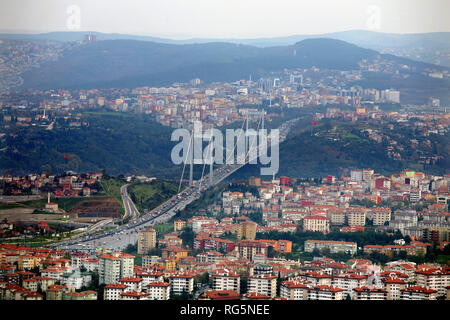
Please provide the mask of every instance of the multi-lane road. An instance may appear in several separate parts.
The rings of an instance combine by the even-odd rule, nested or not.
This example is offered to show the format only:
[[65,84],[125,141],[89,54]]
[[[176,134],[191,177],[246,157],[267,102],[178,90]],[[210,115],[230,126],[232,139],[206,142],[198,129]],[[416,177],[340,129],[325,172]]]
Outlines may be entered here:
[[[121,190],[121,194],[125,209],[125,217],[130,217],[130,221],[126,224],[120,226],[112,230],[95,234],[89,232],[74,239],[72,239],[52,245],[51,247],[61,249],[89,249],[102,248],[107,249],[122,250],[129,244],[135,244],[137,240],[137,232],[146,228],[169,221],[178,211],[183,209],[189,204],[200,197],[201,193],[207,189],[216,185],[253,159],[248,159],[244,164],[225,164],[214,170],[211,178],[207,175],[201,179],[194,182],[192,186],[188,187],[159,206],[144,216],[140,216],[138,211],[128,195],[127,190],[127,185],[122,186]],[[280,143],[284,141],[293,124],[300,118],[296,118],[283,123],[279,128]]]
[[128,184],[124,184],[120,189],[121,197],[123,204],[125,212],[124,217],[123,215],[123,220],[130,219],[129,221],[131,221],[137,219],[140,215],[140,214],[136,207],[134,203],[129,196],[127,190]]

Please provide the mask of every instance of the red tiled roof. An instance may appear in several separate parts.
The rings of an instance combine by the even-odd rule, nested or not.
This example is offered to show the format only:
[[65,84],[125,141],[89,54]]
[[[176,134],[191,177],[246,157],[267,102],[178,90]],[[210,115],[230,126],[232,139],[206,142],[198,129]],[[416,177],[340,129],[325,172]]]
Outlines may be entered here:
[[120,284],[116,283],[114,284],[109,284],[104,287],[106,289],[123,289],[127,288],[127,285],[123,284]]
[[158,281],[150,283],[146,286],[149,287],[166,287],[170,286],[170,283]]

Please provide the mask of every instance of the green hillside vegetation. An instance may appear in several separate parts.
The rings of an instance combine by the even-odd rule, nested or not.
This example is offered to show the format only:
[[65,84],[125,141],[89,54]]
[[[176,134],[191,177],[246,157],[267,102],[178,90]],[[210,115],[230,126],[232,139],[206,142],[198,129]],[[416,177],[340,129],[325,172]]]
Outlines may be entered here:
[[[0,153],[0,173],[25,174],[32,172],[50,171],[54,173],[59,173],[69,170],[79,172],[100,171],[104,169],[111,175],[145,174],[162,176],[175,174],[180,175],[181,169],[173,165],[170,159],[170,153],[174,143],[170,141],[172,129],[160,125],[144,115],[125,114],[109,112],[105,113],[82,113],[81,120],[88,122],[89,126],[78,128],[69,128],[64,119],[60,119],[54,130],[46,130],[37,127],[25,128],[15,128],[10,130],[18,136],[6,138],[7,150]],[[63,158],[67,153],[68,159]]]
[[[23,88],[55,89],[60,88],[72,89],[79,88],[110,88],[169,85],[175,82],[186,82],[193,78],[200,78],[206,82],[223,81],[234,81],[247,78],[250,74],[256,78],[272,71],[281,71],[286,68],[305,68],[314,67],[342,70],[357,69],[359,60],[375,58],[379,53],[373,50],[362,48],[344,41],[327,38],[303,39],[292,45],[277,46],[261,48],[248,45],[221,42],[199,43],[184,45],[131,40],[105,40],[86,45],[76,46],[66,51],[58,60],[42,64],[40,68],[31,69],[23,74],[24,82]],[[419,73],[426,67],[433,65],[390,55],[379,54],[383,58],[414,66]],[[445,70],[445,67],[433,66]]]
[[[444,174],[450,165],[449,159],[445,156],[450,150],[447,142],[449,138],[447,133],[445,136],[435,135],[427,137],[420,137],[410,129],[399,127],[394,128],[397,144],[405,147],[402,153],[402,160],[395,160],[388,157],[386,149],[388,145],[386,141],[379,143],[365,136],[361,130],[369,128],[382,130],[387,130],[379,124],[356,124],[349,122],[323,119],[316,126],[312,126],[310,120],[303,119],[292,131],[285,142],[280,145],[280,168],[277,175],[284,175],[298,177],[323,177],[327,175],[340,175],[344,173],[349,173],[349,169],[356,168],[371,168],[380,173],[387,174],[398,172],[404,169],[410,169],[435,174]],[[260,165],[247,165],[231,177],[235,179],[248,177],[252,175],[259,175]],[[422,152],[428,152],[443,156],[443,159],[432,165],[425,165],[417,162]],[[417,149],[411,148],[409,140],[412,135],[419,141]],[[430,146],[423,142],[428,138],[431,142]]]
[[151,210],[177,193],[178,189],[178,185],[174,183],[167,181],[160,180],[156,180],[148,183],[139,183],[133,184],[128,187],[128,193],[130,197],[135,204],[138,209],[141,213],[145,210]]

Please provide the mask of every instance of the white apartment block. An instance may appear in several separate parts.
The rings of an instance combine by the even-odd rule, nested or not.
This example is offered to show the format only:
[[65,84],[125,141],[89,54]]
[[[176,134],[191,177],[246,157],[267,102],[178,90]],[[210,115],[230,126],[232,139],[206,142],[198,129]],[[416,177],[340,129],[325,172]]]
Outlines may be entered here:
[[142,284],[143,280],[141,278],[137,278],[129,277],[127,278],[123,278],[119,280],[119,283],[122,284],[126,285],[127,287],[124,291],[124,292],[128,292],[132,291],[137,292],[142,292]]
[[358,287],[353,289],[354,293],[353,292],[352,299],[355,300],[387,300],[388,295],[386,290],[381,288],[369,287],[364,286],[362,287]]
[[224,270],[217,270],[212,273],[212,289],[216,291],[227,290],[235,291],[240,295],[240,275],[236,272],[222,269]]
[[450,270],[443,268],[432,268],[428,269],[416,270],[416,282],[417,286],[426,288],[436,290],[438,296],[444,296],[446,293],[446,287],[450,286]]
[[151,283],[147,285],[146,292],[149,294],[148,299],[151,300],[169,300],[171,288],[170,283],[160,281],[156,281]]
[[142,290],[146,290],[147,285],[153,282],[162,281],[164,280],[162,272],[141,272],[136,274],[137,277],[142,279]]
[[104,289],[104,300],[121,300],[121,295],[127,287],[126,285],[116,283],[118,284],[110,284],[105,286]]
[[355,291],[352,289],[365,286],[367,283],[367,276],[365,275],[360,275],[348,273],[344,273],[334,276],[332,279],[332,286],[343,289],[343,293],[345,297],[348,295],[353,299],[354,299],[354,295]]
[[384,288],[387,292],[387,299],[390,300],[399,300],[401,297],[401,290],[405,288],[406,286],[405,282],[403,280],[396,278],[386,278],[382,280],[384,287]]
[[144,292],[140,292],[128,291],[130,292],[125,292],[121,294],[121,300],[135,301],[136,300],[149,300],[149,294]]
[[408,287],[401,290],[401,295],[400,299],[403,300],[436,300],[438,293],[436,290],[432,289],[428,289],[423,287],[418,286],[414,286],[412,287]]
[[284,281],[281,283],[280,290],[280,297],[284,298],[288,300],[307,300],[308,298],[308,287],[301,282],[299,281],[294,280],[290,281]]
[[324,285],[322,286],[318,286],[311,288],[308,289],[308,300],[343,300],[343,291],[342,289],[331,286]]
[[122,253],[116,253],[110,254],[105,254],[99,257],[99,284],[110,284],[118,282],[122,278],[132,277],[134,273],[134,256]]
[[267,274],[260,274],[249,277],[248,282],[248,293],[252,292],[260,294],[274,298],[276,295],[277,283],[276,276],[272,276]]
[[181,275],[171,275],[169,278],[170,283],[172,291],[172,293],[178,295],[183,293],[184,292],[191,294],[193,292],[194,286],[194,280],[193,276],[189,275],[185,275],[179,274]]
[[357,243],[355,242],[333,241],[319,240],[306,240],[304,244],[304,248],[305,252],[313,252],[314,249],[323,250],[321,249],[328,248],[331,253],[336,253],[340,252],[348,253],[354,255],[357,251]]

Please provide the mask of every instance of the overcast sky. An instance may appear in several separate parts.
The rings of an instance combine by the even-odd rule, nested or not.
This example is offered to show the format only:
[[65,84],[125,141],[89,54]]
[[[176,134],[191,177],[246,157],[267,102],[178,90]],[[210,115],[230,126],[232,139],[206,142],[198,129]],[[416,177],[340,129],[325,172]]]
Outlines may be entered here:
[[96,31],[108,33],[121,33],[160,36],[180,39],[194,37],[233,38],[267,37],[284,36],[298,34],[316,34],[361,29],[392,33],[417,33],[450,31],[450,0],[269,0],[44,0],[0,0],[0,31],[20,32],[77,31]]

